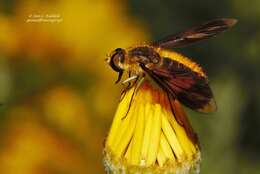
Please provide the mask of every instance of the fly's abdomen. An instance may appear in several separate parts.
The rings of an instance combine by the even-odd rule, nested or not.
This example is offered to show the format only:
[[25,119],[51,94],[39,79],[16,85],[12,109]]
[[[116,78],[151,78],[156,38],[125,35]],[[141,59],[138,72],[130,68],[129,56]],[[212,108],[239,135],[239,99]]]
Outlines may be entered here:
[[204,77],[206,77],[206,74],[204,73],[202,68],[196,63],[190,59],[180,54],[173,51],[169,51],[164,49],[158,48],[156,48],[157,51],[159,55],[163,58],[167,58],[176,62],[180,64],[178,65],[182,65],[191,70],[195,72]]

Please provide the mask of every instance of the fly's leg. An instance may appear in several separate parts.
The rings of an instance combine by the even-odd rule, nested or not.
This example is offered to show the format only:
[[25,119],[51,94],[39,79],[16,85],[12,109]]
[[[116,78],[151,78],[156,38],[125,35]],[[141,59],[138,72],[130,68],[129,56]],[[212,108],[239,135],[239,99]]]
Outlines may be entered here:
[[138,85],[137,80],[138,82],[138,78],[133,82],[134,88],[134,90],[131,96],[130,102],[128,108],[128,109],[125,116],[122,118],[120,119],[123,120],[127,117],[127,116],[130,110],[133,100],[135,94],[137,90]]
[[[131,82],[128,82],[127,86],[124,88],[123,89],[121,92],[121,95],[119,96],[121,96],[119,101],[121,102],[125,96],[126,92],[132,87],[131,84]],[[129,72],[128,75],[128,80],[131,76],[131,72]],[[123,82],[122,84],[124,84]]]

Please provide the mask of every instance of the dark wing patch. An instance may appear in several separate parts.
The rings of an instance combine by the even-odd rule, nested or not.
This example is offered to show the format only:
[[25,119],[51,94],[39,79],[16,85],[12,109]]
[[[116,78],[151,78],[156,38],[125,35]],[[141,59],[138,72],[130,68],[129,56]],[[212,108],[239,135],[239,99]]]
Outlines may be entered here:
[[166,48],[171,47],[180,47],[185,46],[196,41],[198,41],[211,37],[228,29],[237,23],[237,19],[216,19],[203,24],[197,27],[194,27],[187,30],[173,35],[167,36],[167,37],[163,39],[153,43],[152,45],[158,47],[162,47]]
[[176,61],[172,60],[168,58],[163,58],[162,61],[163,61],[161,66],[155,67],[151,69],[144,66],[146,65],[140,65],[146,73],[150,75],[153,80],[161,87],[166,91],[174,98],[175,98],[183,104],[192,109],[196,111],[201,112],[207,113],[212,112],[216,110],[216,105],[213,96],[213,94],[209,86],[207,78],[202,76]]

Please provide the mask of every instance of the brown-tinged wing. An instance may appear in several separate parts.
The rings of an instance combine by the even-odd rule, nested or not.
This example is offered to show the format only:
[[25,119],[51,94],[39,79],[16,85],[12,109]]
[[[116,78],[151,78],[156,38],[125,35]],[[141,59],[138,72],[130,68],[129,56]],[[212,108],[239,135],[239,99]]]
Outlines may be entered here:
[[160,66],[149,69],[143,64],[141,64],[142,69],[162,88],[167,92],[174,98],[175,98],[183,104],[192,109],[196,111],[205,113],[214,112],[216,109],[216,104],[214,99],[213,94],[209,86],[207,78],[192,70],[186,66],[174,60],[167,58],[163,58]]
[[228,29],[233,26],[237,23],[237,19],[228,19],[222,18],[224,19],[216,19],[208,22],[196,27],[191,28],[183,32],[168,36],[165,38],[156,42],[152,43],[153,46],[160,47],[168,48],[170,47],[174,48],[175,47],[180,47],[185,46],[194,42],[202,40],[216,35]]
[[183,126],[186,131],[187,134],[190,139],[191,139],[194,144],[198,144],[199,145],[198,137],[196,133],[194,131],[191,125],[185,112],[183,108],[179,102],[178,100],[173,100],[172,103],[172,109],[173,109],[176,121],[182,126]]

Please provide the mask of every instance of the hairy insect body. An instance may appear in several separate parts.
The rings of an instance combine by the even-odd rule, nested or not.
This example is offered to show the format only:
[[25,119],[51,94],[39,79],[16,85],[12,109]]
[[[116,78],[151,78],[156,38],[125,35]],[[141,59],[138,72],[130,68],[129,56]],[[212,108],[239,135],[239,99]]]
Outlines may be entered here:
[[125,61],[125,65],[123,65],[123,68],[127,71],[134,74],[138,75],[142,75],[144,72],[140,65],[141,64],[146,66],[147,67],[152,68],[159,65],[161,61],[161,58],[157,51],[152,47],[142,45],[144,46],[138,46],[130,48],[125,52],[127,52]]

